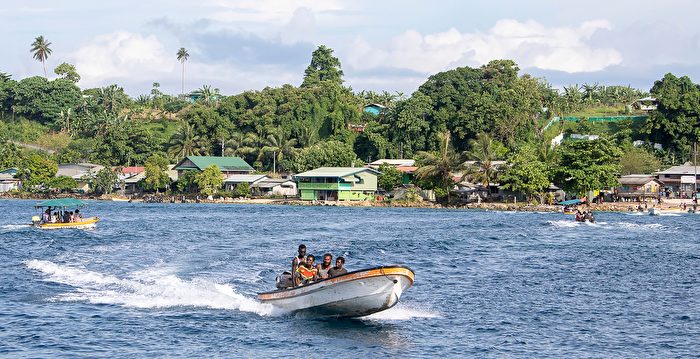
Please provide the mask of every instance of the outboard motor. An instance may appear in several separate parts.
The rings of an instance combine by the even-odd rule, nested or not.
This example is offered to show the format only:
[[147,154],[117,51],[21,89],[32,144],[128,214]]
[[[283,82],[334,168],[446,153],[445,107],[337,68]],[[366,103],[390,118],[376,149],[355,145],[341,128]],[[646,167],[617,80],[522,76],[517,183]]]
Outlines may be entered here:
[[39,226],[39,225],[41,222],[41,218],[39,216],[35,215],[36,216],[32,216],[31,221],[32,219],[32,224],[35,226]]
[[279,289],[285,289],[293,287],[292,275],[290,272],[286,271],[276,277],[276,287]]

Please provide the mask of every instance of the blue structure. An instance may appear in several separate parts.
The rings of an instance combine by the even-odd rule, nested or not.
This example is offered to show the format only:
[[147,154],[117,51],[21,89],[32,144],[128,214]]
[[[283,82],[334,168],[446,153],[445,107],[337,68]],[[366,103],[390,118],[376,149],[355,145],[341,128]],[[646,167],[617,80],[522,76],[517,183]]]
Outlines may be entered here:
[[386,107],[380,104],[372,103],[374,104],[369,104],[365,106],[364,105],[363,111],[367,113],[369,113],[375,116],[376,116],[380,115],[385,108]]

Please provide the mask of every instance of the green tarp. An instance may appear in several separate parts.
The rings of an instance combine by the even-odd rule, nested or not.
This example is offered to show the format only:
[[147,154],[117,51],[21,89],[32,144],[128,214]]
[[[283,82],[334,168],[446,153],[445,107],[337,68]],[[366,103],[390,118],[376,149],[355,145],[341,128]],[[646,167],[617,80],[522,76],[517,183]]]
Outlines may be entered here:
[[36,207],[82,207],[86,205],[86,203],[80,200],[73,198],[62,198],[58,199],[53,199],[40,202],[36,204]]

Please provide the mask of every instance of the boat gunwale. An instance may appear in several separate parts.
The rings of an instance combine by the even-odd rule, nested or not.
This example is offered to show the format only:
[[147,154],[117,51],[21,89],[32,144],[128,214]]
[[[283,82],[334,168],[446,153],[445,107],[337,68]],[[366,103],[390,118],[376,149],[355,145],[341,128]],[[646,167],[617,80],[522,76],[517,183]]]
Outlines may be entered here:
[[[278,289],[273,291],[258,293],[257,295],[258,299],[266,301],[280,300],[307,294],[309,294],[318,290],[324,289],[325,285],[335,284],[360,279],[370,278],[372,277],[356,278],[342,278],[356,275],[363,272],[369,272],[378,270],[393,269],[404,269],[409,271],[412,275],[403,275],[410,279],[413,286],[415,273],[410,267],[403,265],[388,265],[368,268],[357,270],[330,278],[320,280],[306,285],[283,289]],[[313,288],[298,294],[280,297],[266,298],[261,298],[264,296],[276,295],[276,294],[292,292],[304,288]],[[384,276],[390,275],[392,274],[384,274]],[[397,275],[402,275],[404,274],[394,274]]]
[[47,223],[39,224],[37,228],[44,229],[54,229],[65,228],[72,229],[81,226],[85,226],[89,225],[94,224],[100,221],[100,217],[91,217],[83,221],[78,222],[58,223],[60,222],[54,223]]

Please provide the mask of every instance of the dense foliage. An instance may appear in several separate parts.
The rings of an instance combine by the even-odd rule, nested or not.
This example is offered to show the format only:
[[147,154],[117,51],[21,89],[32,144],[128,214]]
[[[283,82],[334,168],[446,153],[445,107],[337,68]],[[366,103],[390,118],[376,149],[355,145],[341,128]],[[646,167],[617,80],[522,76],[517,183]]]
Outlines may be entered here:
[[[659,100],[658,111],[653,111],[643,127],[624,120],[604,128],[583,118],[566,129],[556,125],[545,131],[552,117],[601,112],[614,114],[631,113],[630,103],[646,94],[629,86],[571,85],[558,92],[545,81],[522,73],[512,60],[494,60],[481,67],[460,67],[432,75],[412,94],[364,91],[356,93],[344,85],[341,62],[326,45],[314,50],[300,86],[287,85],[225,96],[208,84],[180,96],[165,95],[156,81],[150,93],[131,98],[117,84],[81,90],[76,84],[80,79],[79,69],[66,62],[53,69],[58,78],[30,77],[17,81],[0,72],[0,167],[37,166],[36,152],[50,149],[56,152],[42,160],[62,163],[89,162],[115,166],[148,165],[145,188],[158,191],[167,187],[163,166],[189,155],[240,156],[260,172],[299,172],[322,166],[354,166],[381,158],[416,158],[423,167],[415,181],[424,188],[432,188],[447,197],[456,175],[486,186],[500,180],[510,188],[532,197],[541,193],[546,178],[575,193],[612,183],[611,178],[620,174],[652,171],[664,164],[682,163],[688,159],[692,143],[700,138],[700,87],[687,77],[666,76],[654,84],[650,94]],[[553,152],[548,141],[559,133],[598,133],[607,138],[603,149],[582,143],[567,143]],[[199,190],[213,194],[220,186],[201,178],[185,175],[176,186],[181,193]],[[39,36],[32,45],[32,55],[43,64],[51,53],[50,42]],[[664,145],[663,151],[633,148],[630,143],[636,139]],[[397,174],[387,168],[381,187],[396,186]],[[45,178],[37,179],[25,171],[21,173],[35,188],[48,185]],[[184,66],[190,54],[182,47],[176,54],[182,65],[182,81],[184,93]],[[583,161],[592,152],[604,155],[602,162]],[[493,162],[507,159],[509,164],[501,171]],[[362,110],[369,104],[381,109],[378,114]],[[70,183],[56,183],[64,190]],[[621,157],[618,147],[626,149]]]

